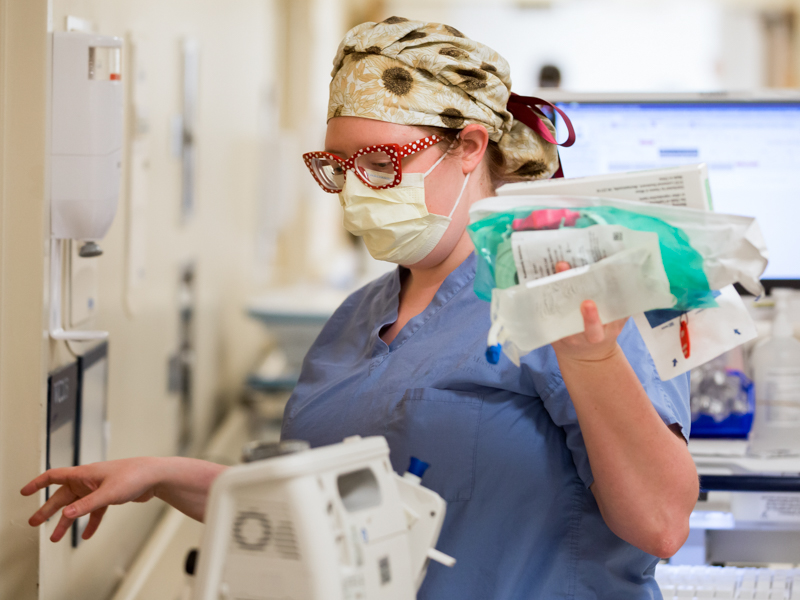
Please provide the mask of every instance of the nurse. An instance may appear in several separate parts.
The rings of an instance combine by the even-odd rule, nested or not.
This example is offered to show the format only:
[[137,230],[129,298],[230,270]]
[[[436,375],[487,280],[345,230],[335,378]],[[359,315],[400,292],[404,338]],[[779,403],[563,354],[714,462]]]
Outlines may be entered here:
[[[558,167],[556,148],[506,110],[511,85],[507,63],[499,54],[448,26],[393,17],[383,22],[361,24],[347,34],[334,59],[325,150],[304,155],[305,163],[322,189],[340,197],[346,229],[363,239],[372,256],[401,266],[351,295],[331,318],[305,358],[299,383],[286,408],[282,437],[308,440],[313,447],[338,442],[349,435],[385,435],[395,470],[404,472],[412,455],[432,464],[423,481],[449,503],[438,547],[459,560],[452,570],[432,564],[418,596],[427,600],[516,600],[564,598],[644,599],[661,597],[653,576],[658,557],[670,557],[685,541],[698,491],[697,473],[687,449],[689,418],[688,375],[662,382],[635,326],[628,320],[603,325],[591,300],[582,305],[585,331],[528,354],[517,368],[504,357],[494,366],[484,358],[490,306],[472,293],[476,259],[466,230],[469,206],[506,182],[551,177]],[[92,514],[84,538],[93,535],[108,505],[159,497],[201,521],[209,486],[224,467],[186,458],[137,458],[46,472],[22,489],[26,496],[51,483],[63,485],[30,520],[35,526],[65,507],[52,539],[60,539],[77,516]]]

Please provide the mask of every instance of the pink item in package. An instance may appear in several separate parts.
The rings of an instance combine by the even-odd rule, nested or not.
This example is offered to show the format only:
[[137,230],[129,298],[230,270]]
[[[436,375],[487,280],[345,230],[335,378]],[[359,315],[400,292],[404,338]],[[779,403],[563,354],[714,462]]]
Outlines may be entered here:
[[524,230],[532,230],[557,229],[562,226],[574,226],[581,213],[567,209],[542,209],[532,211],[530,215],[523,219],[514,219],[512,225],[513,230],[517,231]]

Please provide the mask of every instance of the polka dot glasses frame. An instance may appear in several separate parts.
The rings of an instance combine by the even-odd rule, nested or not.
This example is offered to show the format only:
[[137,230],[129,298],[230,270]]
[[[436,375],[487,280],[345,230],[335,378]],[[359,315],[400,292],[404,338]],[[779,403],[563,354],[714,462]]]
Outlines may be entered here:
[[347,172],[352,170],[365,185],[373,189],[388,189],[398,185],[402,177],[402,159],[428,148],[440,142],[443,138],[436,135],[431,135],[402,146],[395,144],[383,144],[362,148],[346,160],[327,152],[311,152],[303,154],[304,162],[314,178],[323,190],[330,193],[342,192]]

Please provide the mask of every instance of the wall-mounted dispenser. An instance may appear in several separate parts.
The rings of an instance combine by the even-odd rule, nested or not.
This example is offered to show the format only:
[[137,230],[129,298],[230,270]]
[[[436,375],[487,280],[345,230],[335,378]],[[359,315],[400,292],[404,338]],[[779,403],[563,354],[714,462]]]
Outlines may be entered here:
[[53,33],[52,88],[51,186],[51,296],[50,332],[53,339],[94,340],[107,338],[107,332],[93,331],[64,331],[61,324],[62,253],[65,239],[81,241],[79,256],[88,258],[103,253],[98,244],[108,231],[116,213],[119,194],[122,164],[123,123],[122,52],[122,38],[74,32]]
[[121,79],[122,38],[74,33],[53,33],[52,142],[52,215],[51,224],[53,238],[74,239],[95,243],[105,236],[116,214],[121,174],[123,128],[123,91]]

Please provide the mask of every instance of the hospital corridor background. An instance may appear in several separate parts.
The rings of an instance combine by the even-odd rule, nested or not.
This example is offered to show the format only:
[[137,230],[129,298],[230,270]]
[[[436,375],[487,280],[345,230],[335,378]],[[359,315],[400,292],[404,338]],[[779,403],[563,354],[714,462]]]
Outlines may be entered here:
[[[397,16],[449,25],[499,51],[510,63],[515,93],[544,98],[566,113],[576,129],[576,145],[559,151],[566,178],[706,164],[705,190],[716,212],[757,217],[769,250],[764,296],[756,298],[739,288],[757,337],[692,370],[692,430],[689,447],[702,480],[687,543],[655,571],[664,598],[800,598],[800,419],[789,424],[790,449],[768,455],[753,453],[747,444],[755,410],[753,353],[781,327],[800,340],[800,0],[0,0],[0,600],[177,600],[190,598],[187,554],[201,544],[204,526],[158,500],[111,507],[93,538],[81,540],[88,518],[79,519],[61,543],[49,542],[57,517],[34,529],[27,520],[45,500],[45,491],[23,498],[19,488],[47,469],[138,456],[187,456],[227,465],[240,464],[245,444],[278,442],[284,410],[307,351],[335,309],[355,290],[396,267],[373,259],[362,241],[342,228],[342,205],[309,176],[301,155],[324,147],[331,64],[343,35],[357,24]],[[785,365],[791,402],[800,405],[799,362]],[[558,139],[568,135],[563,119],[555,118]]]

